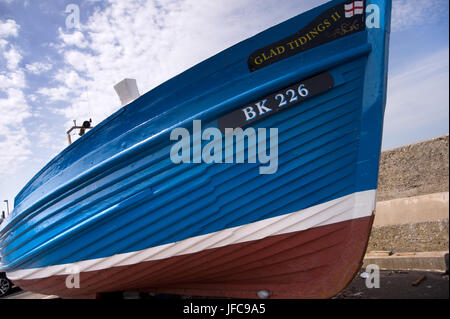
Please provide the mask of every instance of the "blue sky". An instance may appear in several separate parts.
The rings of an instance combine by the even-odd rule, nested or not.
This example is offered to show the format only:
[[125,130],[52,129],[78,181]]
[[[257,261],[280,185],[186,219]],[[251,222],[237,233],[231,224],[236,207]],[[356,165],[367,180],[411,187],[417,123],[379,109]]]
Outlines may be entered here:
[[[144,93],[190,67],[240,41],[326,1],[322,0],[188,0],[133,0],[36,1],[30,0],[0,0],[0,200],[7,199],[12,203],[14,197],[32,176],[67,145],[66,131],[75,119],[80,121],[90,118],[97,124],[121,106],[112,86],[126,76],[137,79],[140,92]],[[448,133],[449,109],[448,77],[449,73],[448,49],[449,11],[447,0],[393,0],[393,28],[391,36],[388,98],[382,148],[387,149],[442,135]],[[80,7],[80,28],[71,30],[66,27],[66,6],[74,3]]]

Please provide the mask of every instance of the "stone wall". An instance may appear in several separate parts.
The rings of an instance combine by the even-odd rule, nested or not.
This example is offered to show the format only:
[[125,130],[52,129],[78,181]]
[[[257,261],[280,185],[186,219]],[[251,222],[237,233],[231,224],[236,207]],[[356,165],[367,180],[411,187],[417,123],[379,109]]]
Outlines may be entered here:
[[380,159],[380,165],[377,206],[378,219],[376,215],[367,251],[419,252],[436,251],[448,251],[449,245],[448,195],[449,187],[449,136],[448,135],[382,152]]
[[368,247],[368,251],[392,251],[396,253],[401,252],[415,252],[438,251],[445,251],[449,249],[449,219],[444,220],[425,222],[394,225],[378,227],[373,227]]
[[378,201],[384,201],[397,198],[401,198],[449,191],[449,135],[440,137],[382,152],[380,159],[379,184],[378,187]]

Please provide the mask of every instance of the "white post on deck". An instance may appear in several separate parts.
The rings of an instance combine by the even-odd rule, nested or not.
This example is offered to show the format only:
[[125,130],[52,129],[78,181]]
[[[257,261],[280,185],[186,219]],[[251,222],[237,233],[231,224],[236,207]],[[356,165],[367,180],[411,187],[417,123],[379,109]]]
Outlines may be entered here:
[[124,106],[130,103],[136,99],[140,96],[136,80],[134,79],[129,79],[127,78],[114,85],[114,88],[118,95],[120,99],[122,106]]

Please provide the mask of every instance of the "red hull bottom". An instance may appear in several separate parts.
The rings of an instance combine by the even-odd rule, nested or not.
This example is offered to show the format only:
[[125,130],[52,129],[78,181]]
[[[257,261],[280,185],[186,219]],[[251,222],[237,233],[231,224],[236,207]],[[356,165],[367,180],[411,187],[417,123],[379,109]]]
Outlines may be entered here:
[[126,266],[115,267],[103,270],[84,272],[80,274],[80,288],[66,289],[66,275],[30,280],[18,280],[14,283],[25,290],[60,296],[64,298],[94,298],[103,293],[115,291],[136,291],[160,293],[169,293],[186,295],[243,298],[257,298],[257,292],[263,290],[269,291],[272,298],[329,298],[334,296],[347,286],[361,266],[367,245],[374,216],[370,216],[310,229],[222,247],[205,250],[197,253],[183,255]]

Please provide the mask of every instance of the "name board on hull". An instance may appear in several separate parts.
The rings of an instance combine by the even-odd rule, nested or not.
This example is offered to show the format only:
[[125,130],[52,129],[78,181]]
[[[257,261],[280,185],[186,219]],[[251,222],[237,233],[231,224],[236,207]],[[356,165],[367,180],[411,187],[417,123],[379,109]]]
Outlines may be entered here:
[[228,128],[232,128],[243,127],[267,117],[275,114],[280,111],[290,107],[296,105],[317,95],[325,92],[334,87],[334,78],[327,72],[325,72],[297,83],[278,91],[255,102],[240,108],[218,119],[218,127],[223,133]]
[[296,33],[284,39],[267,46],[252,53],[248,59],[248,65],[251,72],[258,70],[287,58],[324,44],[361,31],[365,30],[366,26],[365,21],[365,0],[363,1],[355,1],[341,4],[324,12],[305,27]]

